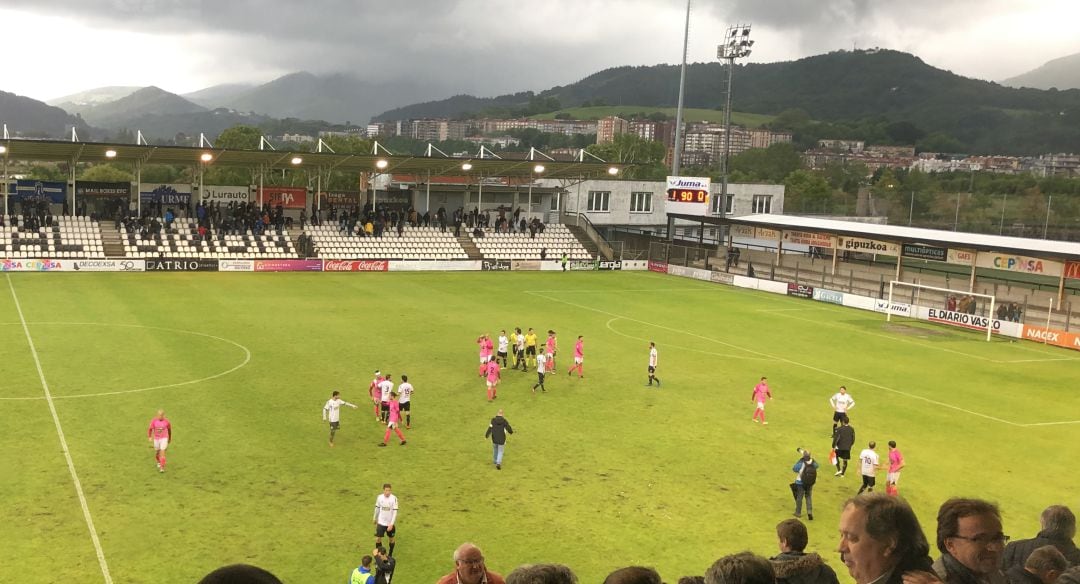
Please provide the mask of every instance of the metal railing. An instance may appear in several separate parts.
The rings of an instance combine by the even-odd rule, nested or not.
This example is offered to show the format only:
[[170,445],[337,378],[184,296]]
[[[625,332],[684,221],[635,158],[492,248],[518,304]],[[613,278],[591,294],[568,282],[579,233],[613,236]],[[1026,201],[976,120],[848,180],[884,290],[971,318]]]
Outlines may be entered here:
[[606,260],[610,260],[614,258],[614,250],[585,214],[579,213],[572,213],[561,211],[559,217],[559,222],[565,225],[573,225],[582,229],[586,235],[597,247],[600,253]]

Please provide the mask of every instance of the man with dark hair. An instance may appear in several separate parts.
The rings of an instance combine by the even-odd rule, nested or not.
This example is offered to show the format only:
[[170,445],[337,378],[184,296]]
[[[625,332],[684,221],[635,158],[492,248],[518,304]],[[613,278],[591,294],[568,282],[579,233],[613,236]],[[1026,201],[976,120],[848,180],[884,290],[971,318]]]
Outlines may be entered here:
[[1060,551],[1071,565],[1080,565],[1080,551],[1072,540],[1076,532],[1076,517],[1068,507],[1061,505],[1052,505],[1044,510],[1040,517],[1040,530],[1035,538],[1017,541],[1009,543],[1004,550],[1003,563],[1003,569],[1007,571],[1013,567],[1023,565],[1028,556],[1034,549],[1047,545],[1053,545]]
[[704,578],[706,584],[775,584],[775,574],[771,563],[767,560],[748,551],[738,553],[719,558],[706,572]]
[[929,572],[931,565],[929,546],[918,519],[908,504],[901,499],[881,494],[865,494],[849,499],[844,505],[839,524],[840,540],[837,550],[856,584],[898,584],[909,581],[933,582],[937,579]]
[[1069,563],[1061,552],[1052,545],[1046,545],[1035,549],[1031,552],[1023,565],[1016,565],[1006,571],[1006,576],[1011,584],[1054,584],[1062,573],[1069,567]]
[[371,571],[371,566],[373,558],[369,555],[362,556],[361,565],[353,570],[350,576],[349,584],[374,584],[375,580],[374,574]]
[[842,477],[845,476],[851,454],[851,450],[855,442],[855,430],[850,426],[850,422],[846,417],[840,421],[840,425],[834,430],[833,437],[833,447],[836,451],[836,465],[837,471],[834,476]]
[[615,570],[608,575],[603,582],[603,584],[662,584],[662,580],[659,574],[652,567],[636,566],[630,566]]
[[393,576],[396,565],[396,561],[393,557],[388,555],[386,548],[379,546],[374,549],[372,553],[376,568],[374,584],[390,584]]
[[520,566],[510,573],[506,578],[507,584],[577,584],[578,580],[576,576],[569,567],[561,564],[533,564]]
[[797,519],[786,519],[776,526],[780,554],[770,559],[775,575],[777,584],[838,584],[836,573],[815,553],[805,554],[804,550],[808,542],[808,533],[804,524]]
[[1009,538],[1003,534],[1000,513],[997,505],[980,499],[954,498],[943,503],[939,510],[937,520],[937,547],[942,555],[933,565],[934,572],[946,584],[1005,584],[1007,581],[1000,568],[1004,547]]
[[244,564],[234,564],[216,569],[199,581],[199,584],[282,584],[280,580],[270,572],[255,566]]

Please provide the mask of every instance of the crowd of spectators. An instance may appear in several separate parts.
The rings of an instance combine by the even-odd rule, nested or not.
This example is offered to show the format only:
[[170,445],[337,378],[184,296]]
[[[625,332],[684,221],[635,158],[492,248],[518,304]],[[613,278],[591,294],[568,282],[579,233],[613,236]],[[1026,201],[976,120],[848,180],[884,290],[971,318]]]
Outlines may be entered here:
[[[902,498],[878,493],[870,493],[850,498],[842,508],[837,546],[839,559],[855,584],[1080,584],[1080,553],[1074,543],[1077,519],[1070,509],[1059,504],[1046,508],[1040,518],[1041,529],[1035,538],[1008,543],[1009,537],[1003,533],[1000,510],[995,504],[981,499],[953,498],[942,504],[938,510],[934,541],[939,557],[932,561],[931,546],[915,513]],[[837,574],[819,554],[806,552],[809,532],[799,519],[786,519],[776,526],[778,553],[769,558],[747,551],[720,557],[700,575],[688,575],[666,581],[681,584],[838,584]],[[553,563],[520,565],[505,577],[489,569],[481,549],[473,543],[464,543],[453,552],[453,568],[435,584],[577,584],[578,578],[569,566]],[[227,566],[207,576],[200,584],[237,583],[280,584],[263,570],[249,566]],[[664,580],[652,566],[629,566],[614,570],[603,580],[603,584],[664,584]],[[379,579],[378,563],[368,554],[352,572],[351,584],[391,584],[392,577]],[[214,577],[222,570],[232,576],[228,581]],[[235,578],[245,571],[250,572],[250,579]]]

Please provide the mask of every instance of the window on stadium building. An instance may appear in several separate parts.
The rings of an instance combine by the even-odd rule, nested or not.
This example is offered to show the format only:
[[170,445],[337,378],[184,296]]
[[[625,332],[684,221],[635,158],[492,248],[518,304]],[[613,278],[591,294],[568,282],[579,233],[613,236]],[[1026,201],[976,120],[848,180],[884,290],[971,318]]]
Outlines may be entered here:
[[632,192],[630,202],[630,213],[652,213],[652,202],[653,192]]
[[764,214],[771,213],[771,203],[772,195],[754,195],[752,202],[752,213],[757,214]]
[[610,210],[609,207],[610,191],[589,191],[588,196],[587,211],[594,212],[592,211],[606,212]]

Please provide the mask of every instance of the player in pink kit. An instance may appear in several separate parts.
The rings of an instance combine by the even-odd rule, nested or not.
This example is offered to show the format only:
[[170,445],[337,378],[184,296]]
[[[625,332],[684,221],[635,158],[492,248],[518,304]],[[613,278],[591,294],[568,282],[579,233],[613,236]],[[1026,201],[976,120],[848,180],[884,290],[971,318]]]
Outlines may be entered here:
[[480,365],[478,373],[480,377],[485,376],[487,369],[487,365],[492,355],[493,345],[489,335],[483,334],[476,341],[479,347]]
[[373,407],[375,419],[377,421],[381,421],[380,411],[381,401],[381,391],[379,386],[385,379],[379,370],[374,371],[375,376],[369,387],[369,395],[373,402]]
[[557,340],[555,331],[549,329],[547,338],[545,351],[548,363],[547,364],[549,370],[556,370],[555,358],[557,353]]
[[400,405],[398,399],[398,395],[396,392],[391,394],[389,404],[389,410],[387,428],[382,443],[378,446],[382,447],[386,446],[392,431],[397,435],[400,440],[400,445],[406,445],[406,441],[404,436],[399,427],[401,419],[400,410]]
[[768,423],[765,419],[765,402],[766,398],[771,400],[772,396],[767,384],[766,377],[762,377],[759,383],[754,387],[752,399],[756,404],[756,407],[752,419],[756,423],[759,417],[762,424],[767,425]]
[[487,396],[489,402],[496,398],[497,386],[501,378],[501,369],[497,361],[493,358],[488,361],[486,375]]
[[155,450],[155,457],[159,472],[165,472],[166,459],[165,454],[166,450],[171,439],[171,424],[165,417],[164,410],[158,410],[157,415],[151,421],[148,430],[148,438],[152,444]]
[[583,378],[583,336],[579,335],[574,346],[574,364],[568,371],[568,375],[571,375],[576,368],[579,374],[579,378]]

